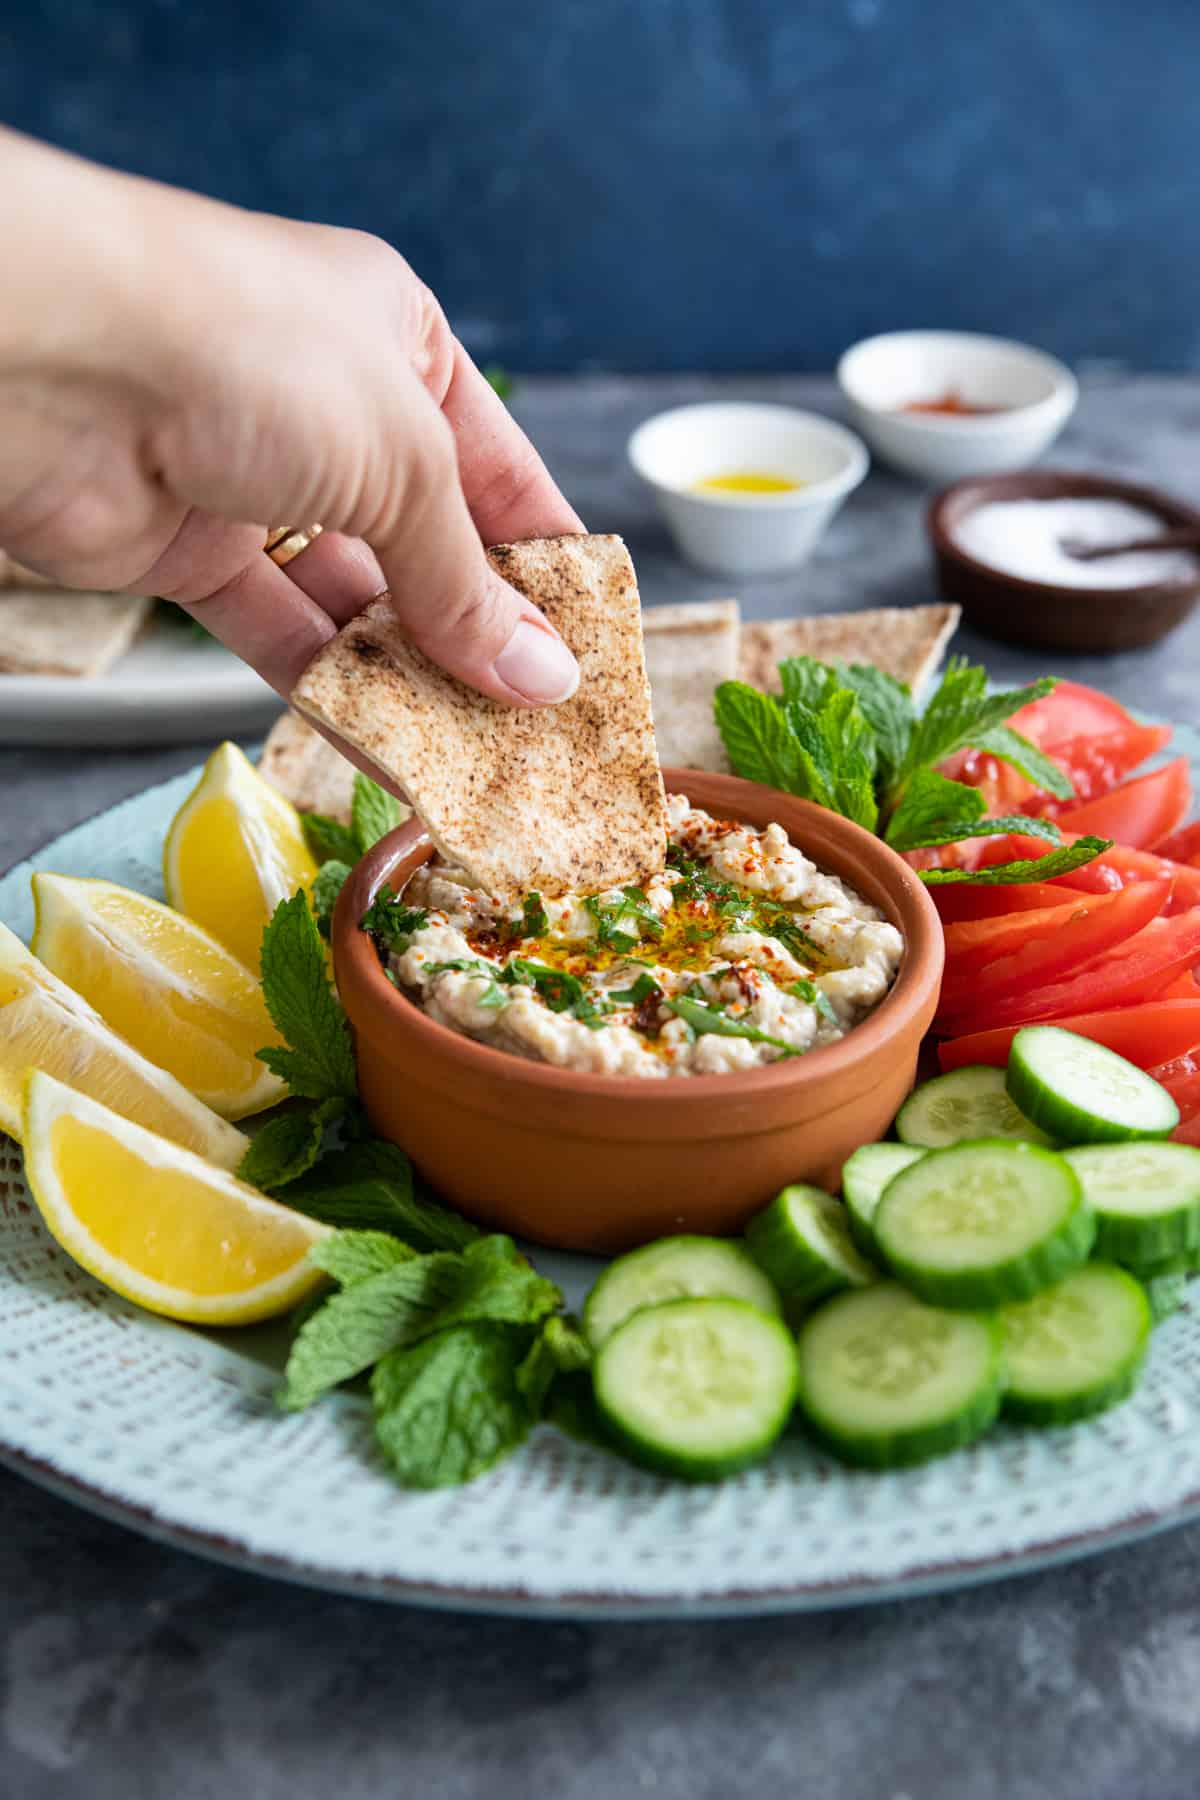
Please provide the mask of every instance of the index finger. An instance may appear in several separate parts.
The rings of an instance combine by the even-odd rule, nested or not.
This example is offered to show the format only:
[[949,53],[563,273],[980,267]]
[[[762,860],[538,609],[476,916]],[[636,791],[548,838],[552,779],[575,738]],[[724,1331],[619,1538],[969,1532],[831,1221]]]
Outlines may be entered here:
[[454,433],[461,485],[475,526],[485,545],[584,532],[585,526],[559,491],[529,439],[456,339],[452,375],[441,408]]

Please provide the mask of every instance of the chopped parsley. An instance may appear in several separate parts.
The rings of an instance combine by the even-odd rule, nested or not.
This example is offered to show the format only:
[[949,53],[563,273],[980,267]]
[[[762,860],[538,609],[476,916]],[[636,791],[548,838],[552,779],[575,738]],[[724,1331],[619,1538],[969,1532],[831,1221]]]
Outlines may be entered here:
[[804,1001],[813,1006],[822,1017],[837,1026],[840,1022],[835,1010],[828,996],[809,979],[801,979],[792,983],[787,990],[791,995]]
[[664,928],[662,920],[649,904],[644,890],[636,886],[627,886],[622,891],[622,898],[618,901],[604,901],[598,896],[587,896],[582,903],[596,922],[598,943],[621,954],[633,950],[643,937],[661,938]]
[[663,990],[657,981],[648,973],[642,972],[629,988],[618,990],[610,990],[608,996],[611,1000],[636,1006],[650,999],[661,995]]
[[611,1009],[604,1003],[593,1000],[582,981],[565,971],[554,969],[528,959],[516,957],[499,973],[498,980],[506,986],[525,985],[533,988],[544,1005],[553,1013],[566,1013],[592,1030],[602,1026],[605,1014]]
[[686,1022],[697,1036],[708,1034],[747,1039],[776,1047],[787,1057],[803,1054],[800,1049],[733,1017],[719,1008],[690,996],[679,995],[663,1001],[664,1006]]
[[481,959],[453,959],[445,961],[427,963],[422,966],[422,974],[433,976],[447,972],[463,972],[487,984],[482,994],[477,997],[477,1003],[485,1008],[496,1009],[508,1003],[498,983],[496,968]]
[[427,910],[410,907],[389,889],[385,888],[378,893],[360,921],[360,927],[374,936],[379,944],[387,950],[402,954],[409,946],[412,936],[424,927],[428,919]]

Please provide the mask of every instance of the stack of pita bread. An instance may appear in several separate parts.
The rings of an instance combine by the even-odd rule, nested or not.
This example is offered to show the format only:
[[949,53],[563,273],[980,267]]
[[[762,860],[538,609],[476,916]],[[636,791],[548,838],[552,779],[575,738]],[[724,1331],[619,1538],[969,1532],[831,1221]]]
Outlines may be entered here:
[[711,709],[717,684],[737,677],[767,690],[778,690],[777,663],[790,655],[873,664],[907,684],[918,699],[935,672],[958,621],[958,608],[942,604],[744,623],[735,599],[640,608],[632,564],[620,538],[579,536],[499,547],[488,553],[500,573],[541,608],[581,660],[581,687],[565,705],[540,711],[513,710],[483,698],[437,668],[407,640],[382,596],[326,646],[306,671],[265,745],[260,770],[297,808],[348,820],[355,769],[307,719],[353,746],[360,762],[412,798],[438,847],[492,891],[595,891],[660,866],[665,832],[659,767],[727,768]]
[[154,603],[151,599],[117,594],[63,591],[0,552],[0,674],[51,675],[81,678],[105,675],[126,652],[146,622]]

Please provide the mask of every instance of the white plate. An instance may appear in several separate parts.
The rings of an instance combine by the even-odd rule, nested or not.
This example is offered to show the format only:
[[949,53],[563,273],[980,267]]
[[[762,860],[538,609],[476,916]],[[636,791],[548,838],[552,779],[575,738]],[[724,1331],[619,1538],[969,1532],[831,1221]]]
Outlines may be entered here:
[[282,701],[259,676],[214,641],[198,641],[170,622],[156,622],[107,676],[91,678],[0,674],[0,744],[58,746],[140,745],[203,741],[264,730],[282,708]]

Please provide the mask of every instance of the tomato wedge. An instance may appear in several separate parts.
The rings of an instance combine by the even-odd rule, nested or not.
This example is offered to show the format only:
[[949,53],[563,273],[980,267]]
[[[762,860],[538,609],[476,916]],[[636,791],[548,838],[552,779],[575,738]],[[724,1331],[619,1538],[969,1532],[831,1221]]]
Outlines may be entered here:
[[1184,973],[1177,975],[1157,993],[1156,999],[1160,1001],[1181,1000],[1193,1001],[1200,998],[1200,984],[1197,980],[1195,971],[1189,968]]
[[1152,846],[1158,855],[1186,864],[1200,858],[1200,820],[1196,820]]
[[[1152,1000],[1170,980],[1200,960],[1200,907],[1175,916],[1156,918],[1103,957],[1066,976],[1035,989],[1026,983],[997,997],[967,994],[955,1012],[944,1006],[934,1026],[942,1035],[954,1036],[1010,1024],[1055,1020],[1077,1013]],[[1126,891],[1137,895],[1138,886]]]
[[1047,907],[1062,906],[1065,890],[1054,883],[1029,882],[1017,884],[985,884],[949,883],[932,885],[928,889],[944,924],[999,917],[1017,911],[1029,912]]
[[[1035,914],[1016,914],[998,921],[967,923],[946,928],[947,960],[938,1016],[966,1009],[987,1008],[999,1000],[1035,1000],[1045,987],[1092,963],[1138,933],[1163,910],[1170,892],[1166,883],[1140,883],[1075,907],[1047,909]],[[987,954],[989,931],[998,948],[994,957]]]
[[[1145,1070],[1200,1049],[1200,988],[1194,988],[1194,998],[1167,999],[1130,1006],[1062,1017],[1055,1022],[1068,1030],[1103,1044]],[[1020,1025],[1009,1025],[948,1040],[938,1046],[939,1063],[944,1072],[962,1066],[982,1064],[1004,1067],[1013,1038]]]
[[1111,838],[1120,844],[1145,850],[1177,829],[1190,810],[1192,800],[1188,760],[1181,756],[1154,772],[1126,782],[1107,793],[1061,812],[1057,818],[1062,830]]
[[1200,1068],[1193,1057],[1185,1056],[1168,1063],[1151,1068],[1148,1072],[1166,1088],[1179,1107],[1182,1124],[1200,1115]]
[[[1136,904],[1124,894],[1085,895],[1081,893],[1063,903],[1062,893],[1056,896],[1055,904],[1031,911],[1019,910],[991,918],[953,923],[944,926],[946,961],[942,998],[998,958],[1015,958],[1030,950],[1037,940],[1053,940],[1053,953],[1048,945],[1038,964],[1042,978],[1088,961],[1117,941],[1137,930],[1161,909]],[[1121,938],[1113,938],[1114,921],[1134,920],[1122,925]],[[1091,948],[1093,937],[1099,947]]]
[[1200,1146],[1200,1112],[1182,1121],[1171,1134],[1171,1141]]
[[1003,814],[1019,810],[1049,816],[1107,793],[1145,760],[1169,743],[1171,727],[1139,724],[1113,697],[1075,682],[1060,681],[1051,694],[1019,710],[1008,722],[1011,728],[1032,741],[1056,762],[1071,779],[1076,797],[1065,803],[1041,792],[1009,766],[977,750],[962,753],[945,766],[945,773],[982,789],[990,813]]

